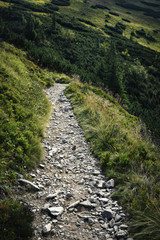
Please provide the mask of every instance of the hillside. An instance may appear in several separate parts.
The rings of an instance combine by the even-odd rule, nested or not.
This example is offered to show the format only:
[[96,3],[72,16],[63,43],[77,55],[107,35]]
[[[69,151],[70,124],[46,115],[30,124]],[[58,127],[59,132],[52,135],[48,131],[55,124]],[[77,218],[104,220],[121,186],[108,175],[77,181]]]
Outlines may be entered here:
[[122,203],[127,213],[131,231],[137,240],[159,240],[159,198],[160,194],[159,177],[160,164],[159,159],[160,125],[159,119],[160,114],[160,4],[158,0],[135,1],[89,0],[0,0],[0,122],[0,230],[3,234],[0,239],[13,240],[30,239],[33,232],[31,225],[33,218],[31,211],[23,204],[12,199],[14,186],[17,179],[22,174],[30,180],[28,172],[35,167],[43,158],[43,151],[41,143],[51,110],[51,106],[44,93],[44,89],[54,85],[54,81],[62,83],[70,83],[65,92],[72,104],[74,111],[94,154],[100,161],[102,170],[107,179],[114,178],[117,188],[113,196],[117,200]]
[[0,186],[0,233],[0,239],[4,239],[4,236],[9,237],[6,239],[15,239],[14,237],[19,235],[21,240],[23,235],[24,239],[28,239],[28,236],[31,236],[31,221],[33,217],[29,210],[19,203],[12,200],[12,184],[14,184],[19,174],[25,174],[37,164],[42,158],[42,148],[40,141],[44,133],[45,126],[49,116],[50,108],[49,102],[42,90],[45,87],[53,84],[52,75],[48,72],[41,69],[26,58],[26,53],[19,50],[13,46],[3,42],[0,45],[0,107]]
[[[138,116],[146,123],[148,129],[159,139],[160,125],[159,126],[160,104],[159,84],[160,70],[159,61],[160,57],[159,48],[159,6],[155,5],[157,1],[150,1],[151,6],[144,1],[138,1],[134,2],[135,8],[129,2],[126,6],[124,1],[93,1],[54,1],[50,2],[38,1],[25,1],[13,0],[12,2],[8,1],[0,1],[0,10],[1,22],[0,33],[2,38],[27,51],[30,58],[40,65],[63,73],[80,75],[81,80],[105,88],[109,88],[115,95],[118,94],[121,98],[124,105],[129,112]],[[111,82],[114,74],[114,83]]]
[[70,100],[74,109],[74,112],[79,122],[85,133],[85,137],[90,143],[91,149],[95,156],[97,156],[101,164],[102,169],[108,180],[111,178],[115,179],[117,185],[117,191],[112,196],[123,204],[123,206],[130,215],[129,218],[130,232],[133,233],[134,239],[138,240],[147,239],[145,240],[159,239],[159,232],[158,228],[159,220],[159,171],[160,167],[159,156],[159,150],[155,145],[151,144],[142,125],[135,116],[128,114],[118,103],[113,97],[106,93],[102,89],[94,88],[87,84],[83,84],[77,81],[70,84],[65,91],[66,95]]

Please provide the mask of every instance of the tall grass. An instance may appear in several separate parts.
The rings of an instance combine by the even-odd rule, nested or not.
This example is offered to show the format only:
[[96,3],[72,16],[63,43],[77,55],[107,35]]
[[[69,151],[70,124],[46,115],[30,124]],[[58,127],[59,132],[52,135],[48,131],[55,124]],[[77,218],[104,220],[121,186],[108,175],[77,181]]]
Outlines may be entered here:
[[[90,141],[92,151],[100,160],[102,168],[105,173],[107,178],[113,177],[116,180],[117,190],[114,194],[114,197],[121,201],[121,202],[130,214],[131,219],[136,219],[130,223],[136,237],[138,229],[136,226],[140,226],[142,230],[139,239],[153,239],[151,238],[146,238],[146,236],[143,232],[147,231],[145,224],[141,224],[141,216],[146,216],[143,221],[147,221],[148,218],[152,219],[152,213],[154,210],[155,220],[153,229],[157,227],[156,217],[158,220],[159,212],[155,207],[159,202],[160,187],[159,180],[160,175],[159,172],[160,167],[159,158],[159,149],[146,139],[142,138],[142,125],[137,118],[127,113],[118,103],[115,99],[103,91],[75,81],[68,86],[66,90],[66,95],[71,101],[73,105],[75,113],[83,129],[84,129],[86,138]],[[148,207],[153,202],[156,204],[152,207],[153,211],[150,211]],[[159,231],[154,231],[155,239]],[[136,221],[137,225],[133,226]]]

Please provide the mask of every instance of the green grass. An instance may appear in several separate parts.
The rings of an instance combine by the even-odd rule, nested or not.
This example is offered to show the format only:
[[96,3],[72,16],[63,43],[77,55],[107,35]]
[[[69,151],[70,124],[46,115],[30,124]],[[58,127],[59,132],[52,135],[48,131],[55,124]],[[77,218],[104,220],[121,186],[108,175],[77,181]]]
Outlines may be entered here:
[[[143,38],[133,38],[134,40],[135,41],[142,45],[150,48],[157,51],[160,51],[160,47],[159,49],[160,43],[160,31],[156,34],[153,33],[153,30],[155,30],[159,29],[160,20],[158,19],[155,20],[153,17],[149,17],[144,15],[143,12],[141,12],[129,9],[127,13],[127,10],[114,4],[118,1],[107,1],[107,4],[102,1],[87,1],[87,4],[83,3],[84,2],[80,0],[74,1],[71,0],[71,5],[67,7],[60,7],[60,11],[58,12],[65,14],[75,17],[82,17],[85,19],[90,21],[96,25],[99,30],[104,27],[105,23],[105,14],[109,14],[109,10],[95,9],[91,8],[91,5],[100,4],[101,4],[108,7],[112,10],[111,11],[115,12],[119,14],[119,16],[115,16],[110,14],[110,17],[109,22],[111,26],[115,26],[115,24],[119,22],[124,24],[128,27],[123,32],[123,36],[127,37],[129,40],[131,36],[131,32],[135,32],[135,31],[143,28],[146,32],[146,34],[153,35],[157,42],[150,42]],[[138,1],[134,1],[134,3],[138,6],[143,6],[143,4]],[[127,23],[122,20],[122,17],[131,21],[131,23]],[[132,3],[132,0],[128,2]],[[155,10],[153,7],[150,8]],[[131,13],[129,15],[128,12],[129,12]],[[154,2],[156,1],[152,1],[150,2]]]
[[16,172],[26,175],[27,171],[33,168],[42,159],[43,153],[42,147],[40,142],[50,115],[50,104],[43,91],[44,88],[53,84],[53,74],[46,70],[42,70],[31,61],[27,60],[26,53],[4,42],[1,42],[0,47],[0,117],[0,233],[0,239],[7,240],[18,240],[30,239],[32,232],[31,224],[33,217],[29,209],[28,209],[22,204],[3,198],[12,198],[13,191],[12,186],[17,178]]
[[62,83],[67,84],[71,82],[72,80],[73,79],[68,76],[64,74],[54,73],[54,81],[57,83]]
[[[140,228],[142,232],[140,238],[134,238],[137,239],[147,239],[145,240],[158,239],[159,230],[155,230],[159,216],[159,211],[156,211],[155,207],[160,205],[159,196],[160,192],[159,175],[160,164],[159,159],[159,149],[153,144],[149,140],[145,131],[145,128],[141,122],[135,117],[126,112],[113,97],[99,89],[74,81],[66,88],[66,94],[73,106],[76,115],[85,133],[87,140],[90,141],[92,151],[99,158],[102,168],[105,173],[107,178],[115,178],[117,189],[113,197],[120,200],[126,210],[130,213],[131,229],[135,235],[138,234],[138,228]],[[147,237],[144,233],[147,229],[147,225],[141,223],[140,216],[144,215],[144,223],[148,218],[153,219],[152,214],[153,210],[155,215],[153,223],[153,234],[155,238],[152,238],[150,234]],[[148,210],[152,208],[152,211]],[[136,227],[134,224],[136,221]]]
[[[0,87],[1,93],[0,102],[1,106],[0,111],[1,111],[0,118],[0,153],[1,157],[0,170],[0,181],[5,182],[10,175],[9,172],[13,170],[22,171],[26,168],[28,169],[35,166],[36,162],[40,161],[42,157],[42,150],[40,144],[40,139],[43,135],[45,126],[49,115],[50,105],[42,90],[43,87],[48,86],[53,83],[52,74],[41,69],[30,61],[26,60],[26,54],[10,45],[5,43],[1,43],[0,74]],[[10,181],[14,180],[11,177]]]
[[0,7],[4,7],[8,8],[9,4],[8,2],[0,1]]

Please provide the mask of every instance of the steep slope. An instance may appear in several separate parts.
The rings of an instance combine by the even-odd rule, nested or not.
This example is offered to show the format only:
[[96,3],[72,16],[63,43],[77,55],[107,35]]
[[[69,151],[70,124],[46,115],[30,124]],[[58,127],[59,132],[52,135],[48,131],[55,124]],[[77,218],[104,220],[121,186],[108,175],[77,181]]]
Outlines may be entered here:
[[[160,131],[160,87],[159,20],[159,5],[158,1],[128,1],[62,1],[58,0],[46,1],[35,1],[9,0],[0,2],[0,37],[13,44],[27,51],[27,55],[14,47],[5,43],[1,43],[0,91],[1,89],[0,130],[1,139],[0,146],[1,155],[0,168],[0,182],[2,186],[0,190],[0,196],[5,197],[11,189],[7,188],[17,179],[17,172],[25,174],[27,170],[32,168],[40,159],[42,155],[42,149],[40,145],[40,140],[43,135],[44,124],[50,109],[49,104],[43,93],[42,88],[53,84],[53,75],[47,71],[42,70],[32,62],[27,60],[26,56],[42,67],[47,67],[52,71],[64,72],[69,75],[76,74],[74,77],[86,82],[103,87],[107,91],[109,90],[128,111],[140,117],[144,120],[148,127],[158,140]],[[133,231],[137,239],[154,239],[159,240],[158,220],[160,219],[159,214],[159,151],[154,145],[143,139],[142,135],[149,140],[145,127],[140,126],[137,118],[130,115],[118,104],[116,100],[104,92],[91,86],[78,83],[73,83],[66,92],[73,104],[78,118],[86,132],[87,139],[91,141],[93,151],[100,158],[104,172],[107,168],[107,177],[114,177],[119,185],[118,197],[130,212]],[[32,217],[29,210],[13,201],[1,201],[0,206],[0,215],[1,227],[6,237],[15,239],[14,232],[18,225],[16,215],[23,220],[20,226],[25,226],[28,221],[27,230],[21,227],[22,240],[25,231],[26,240],[32,233],[30,224]],[[66,77],[54,76],[61,82],[66,82]],[[11,227],[7,234],[5,224]],[[67,77],[68,83],[71,78]],[[10,223],[16,222],[15,226]]]
[[117,192],[112,196],[121,201],[126,209],[130,214],[130,226],[135,238],[140,240],[144,239],[148,240],[155,239],[159,240],[159,232],[158,228],[159,220],[160,195],[159,172],[160,166],[159,149],[150,142],[142,125],[137,118],[129,114],[121,107],[115,99],[108,94],[97,88],[94,88],[86,84],[82,84],[78,82],[74,82],[66,88],[66,95],[70,100],[77,118],[85,133],[86,138],[90,143],[92,151],[99,158],[103,170],[107,177],[108,178],[114,178],[117,186]]
[[[159,86],[160,70],[159,61],[160,57],[159,50],[159,19],[158,15],[154,16],[155,11],[159,13],[159,7],[150,6],[143,2],[137,1],[133,4],[140,10],[131,9],[131,2],[128,8],[124,7],[121,1],[96,1],[92,2],[72,1],[37,1],[39,2],[14,0],[9,5],[9,2],[0,1],[0,17],[1,15],[0,33],[1,37],[7,41],[11,42],[24,49],[27,50],[28,54],[34,61],[42,66],[61,72],[80,75],[81,80],[110,89],[115,94],[119,94],[130,112],[142,118],[145,122],[147,126],[154,134],[158,139],[160,130],[159,117],[160,112],[159,105],[160,101]],[[152,15],[146,17],[145,13]],[[150,1],[154,6],[155,1]],[[145,9],[141,9],[143,4]]]
[[42,89],[47,85],[53,84],[52,75],[48,72],[41,69],[32,62],[26,59],[26,53],[25,53],[2,41],[0,44],[0,201],[0,239],[27,239],[32,235],[31,225],[32,215],[28,208],[12,200],[12,185],[20,174],[25,174],[28,170],[32,168],[41,160],[43,151],[40,142],[44,132],[44,128],[48,119],[50,109],[50,105],[48,100],[44,94]]

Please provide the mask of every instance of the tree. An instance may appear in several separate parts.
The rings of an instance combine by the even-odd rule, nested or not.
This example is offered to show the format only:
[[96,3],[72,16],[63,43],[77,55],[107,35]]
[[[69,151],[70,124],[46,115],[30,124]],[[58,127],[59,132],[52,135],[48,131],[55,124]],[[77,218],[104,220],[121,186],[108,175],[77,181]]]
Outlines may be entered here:
[[121,60],[119,55],[116,53],[116,49],[114,44],[111,44],[109,50],[106,51],[104,58],[100,65],[99,69],[98,74],[103,85],[108,87],[113,93],[118,93],[121,97],[124,93],[124,88],[122,83],[123,77],[123,68],[121,64]]
[[37,36],[37,32],[35,30],[35,21],[33,17],[30,17],[28,21],[27,21],[25,34],[28,39],[31,40],[36,40]]

